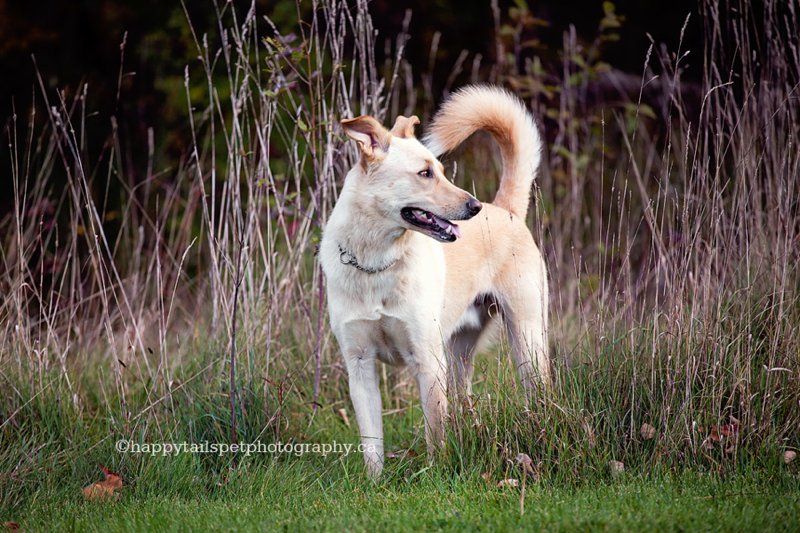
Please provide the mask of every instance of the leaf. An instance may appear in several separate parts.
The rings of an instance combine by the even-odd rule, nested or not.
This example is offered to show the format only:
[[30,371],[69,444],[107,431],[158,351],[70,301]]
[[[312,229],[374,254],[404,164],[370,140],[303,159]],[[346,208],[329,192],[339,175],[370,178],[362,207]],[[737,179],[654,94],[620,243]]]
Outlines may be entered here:
[[346,409],[342,408],[338,409],[337,413],[344,423],[348,428],[350,427],[350,423],[348,415]]
[[624,463],[620,461],[612,460],[609,463],[609,467],[613,476],[616,477],[623,473],[625,469]]
[[11,521],[7,521],[3,523],[4,530],[5,529],[9,531],[15,531],[20,530],[20,525],[16,522]]
[[737,422],[732,422],[724,425],[719,428],[719,432],[722,436],[727,437],[735,436],[738,434],[738,430],[739,426]]
[[724,438],[735,439],[738,434],[739,425],[737,421],[734,420],[733,422],[719,426],[712,426],[708,436],[703,443],[703,446],[707,449],[713,449],[716,444],[721,442]]
[[516,458],[517,464],[521,466],[524,473],[527,474],[534,475],[533,465],[532,460],[527,454],[523,453],[519,453]]
[[534,480],[538,480],[538,476],[535,475],[531,458],[526,453],[519,453],[516,458],[517,464],[522,466],[523,470],[523,476],[522,487],[520,493],[520,515],[524,514],[525,507],[524,509],[526,483],[527,475],[529,474],[534,477]]
[[647,423],[643,423],[640,429],[640,436],[645,440],[650,440],[654,438],[656,434],[656,428],[651,425]]
[[398,450],[385,453],[387,459],[410,459],[416,457],[417,453],[412,449],[404,450],[403,448]]
[[297,49],[291,52],[291,58],[294,63],[298,63],[304,60],[306,56],[305,57],[305,52],[301,49]]
[[100,465],[104,473],[105,477],[104,481],[97,482],[82,489],[84,495],[87,500],[94,501],[102,501],[119,497],[119,492],[123,487],[123,482],[121,476],[102,465]]
[[639,114],[648,118],[655,120],[657,117],[655,111],[649,105],[645,104],[640,104],[638,110],[639,108]]

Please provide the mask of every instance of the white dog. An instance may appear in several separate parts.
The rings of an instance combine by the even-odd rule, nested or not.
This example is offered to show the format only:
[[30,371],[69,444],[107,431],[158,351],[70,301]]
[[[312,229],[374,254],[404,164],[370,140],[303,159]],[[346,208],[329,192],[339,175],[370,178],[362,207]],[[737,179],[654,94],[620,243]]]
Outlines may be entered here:
[[[399,116],[390,132],[369,115],[341,121],[345,132],[360,145],[361,161],[347,174],[342,192],[326,226],[320,249],[320,260],[326,276],[330,323],[346,362],[351,397],[365,450],[365,459],[370,475],[379,476],[383,466],[382,408],[376,360],[409,366],[417,380],[423,409],[429,454],[444,443],[444,420],[447,408],[448,353],[454,362],[455,381],[468,395],[471,391],[472,361],[476,344],[490,322],[489,305],[500,309],[523,385],[528,388],[538,379],[549,381],[547,345],[547,280],[545,263],[525,222],[534,177],[539,163],[541,141],[532,117],[520,101],[500,88],[474,85],[458,92],[447,101],[436,116],[423,146],[412,134],[418,118]],[[436,156],[452,150],[478,129],[488,130],[500,145],[504,169],[494,204],[483,204],[448,180]]]

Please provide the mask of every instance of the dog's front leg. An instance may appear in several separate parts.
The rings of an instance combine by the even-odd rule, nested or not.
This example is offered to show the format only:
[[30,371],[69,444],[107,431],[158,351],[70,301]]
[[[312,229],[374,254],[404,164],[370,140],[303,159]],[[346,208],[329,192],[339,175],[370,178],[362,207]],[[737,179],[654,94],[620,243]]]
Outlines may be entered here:
[[348,371],[350,395],[355,412],[360,433],[366,467],[370,476],[376,478],[382,473],[384,460],[384,451],[382,421],[382,404],[379,386],[379,380],[376,368],[376,355],[362,348],[344,349],[345,360]]
[[429,459],[433,458],[436,451],[444,446],[444,439],[445,433],[444,420],[447,413],[448,403],[446,393],[447,373],[446,362],[443,350],[439,349],[413,366],[420,393],[421,403],[425,420],[426,440]]

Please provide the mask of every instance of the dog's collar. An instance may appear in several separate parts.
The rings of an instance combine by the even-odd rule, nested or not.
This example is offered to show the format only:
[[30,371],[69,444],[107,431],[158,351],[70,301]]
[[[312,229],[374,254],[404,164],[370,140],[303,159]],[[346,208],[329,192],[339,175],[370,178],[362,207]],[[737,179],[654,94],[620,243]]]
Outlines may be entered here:
[[344,249],[341,245],[337,244],[340,255],[340,259],[341,263],[352,266],[359,270],[368,274],[375,274],[387,270],[396,264],[398,260],[396,259],[384,266],[375,268],[371,268],[365,267],[358,262],[354,254]]

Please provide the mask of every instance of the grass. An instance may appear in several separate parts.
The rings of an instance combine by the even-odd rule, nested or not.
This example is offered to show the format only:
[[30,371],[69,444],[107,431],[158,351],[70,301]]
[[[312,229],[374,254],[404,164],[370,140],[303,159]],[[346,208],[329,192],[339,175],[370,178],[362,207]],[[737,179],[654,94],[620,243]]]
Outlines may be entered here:
[[[59,402],[58,380],[21,410],[14,442],[4,441],[1,519],[18,523],[26,530],[170,530],[177,528],[219,530],[305,529],[492,530],[524,529],[683,530],[701,528],[712,530],[759,530],[777,524],[786,531],[800,527],[800,478],[795,464],[785,465],[777,458],[744,456],[733,462],[718,450],[708,450],[709,460],[696,462],[693,467],[676,469],[665,462],[640,460],[648,454],[640,448],[622,473],[613,473],[605,455],[605,438],[599,433],[593,446],[587,446],[585,438],[567,436],[581,426],[564,421],[553,423],[548,459],[531,442],[526,446],[522,427],[503,428],[503,421],[521,416],[512,396],[500,397],[501,415],[485,404],[455,416],[447,454],[431,465],[425,460],[421,412],[417,404],[387,414],[387,449],[398,453],[388,461],[385,475],[376,484],[366,478],[360,455],[267,453],[244,456],[182,453],[175,455],[121,453],[115,449],[115,440],[132,438],[135,443],[172,442],[227,442],[226,406],[213,405],[214,380],[225,381],[224,369],[216,369],[209,380],[193,380],[148,422],[163,425],[157,431],[142,424],[128,432],[117,408],[106,409],[90,418],[67,402]],[[290,404],[282,435],[253,434],[257,427],[240,426],[244,441],[295,443],[357,443],[356,429],[348,427],[338,413],[339,403],[313,411]],[[103,478],[100,465],[110,465],[122,475],[124,485],[117,500],[86,501],[80,489]],[[525,476],[524,513],[520,512],[521,488],[497,486],[504,479],[522,480],[522,470],[513,458],[518,451],[529,453],[537,461],[535,477]],[[501,394],[514,374],[503,365],[479,383],[481,398]],[[474,431],[477,440],[459,437],[456,421],[473,423],[480,419],[494,421]],[[99,408],[116,403],[99,400]]]
[[639,530],[680,531],[701,529],[717,531],[796,530],[800,525],[797,481],[755,476],[722,480],[702,476],[656,479],[628,479],[583,487],[541,487],[527,490],[524,515],[519,512],[519,490],[490,487],[478,476],[448,477],[437,473],[422,476],[414,481],[367,485],[364,480],[326,476],[311,479],[301,474],[302,466],[292,463],[241,476],[236,480],[245,489],[222,489],[183,496],[140,493],[135,488],[116,502],[100,504],[85,501],[73,494],[51,493],[36,500],[37,509],[32,518],[21,525],[28,530],[128,531],[133,530],[169,531],[175,528],[213,530],[373,530],[424,531],[503,530]]
[[[453,413],[447,452],[431,465],[425,458],[421,410],[414,400],[386,413],[387,450],[394,453],[380,482],[368,481],[360,454],[254,453],[250,455],[120,453],[115,447],[118,438],[145,445],[160,442],[229,443],[230,418],[225,403],[219,401],[226,377],[224,365],[209,368],[197,378],[197,370],[218,358],[211,352],[174,377],[185,385],[149,411],[150,417],[126,420],[117,399],[83,393],[86,404],[79,408],[63,399],[66,385],[55,372],[46,388],[17,412],[15,430],[3,432],[1,519],[19,523],[25,529],[113,530],[226,529],[423,529],[635,529],[684,530],[689,529],[758,530],[775,523],[794,530],[800,515],[800,477],[795,463],[786,465],[768,444],[758,454],[747,448],[729,455],[723,449],[733,441],[717,443],[693,456],[689,444],[679,448],[686,455],[681,466],[661,439],[630,438],[629,450],[617,446],[618,421],[590,424],[579,412],[539,422],[523,409],[513,391],[513,370],[484,353],[475,408]],[[357,428],[347,426],[338,409],[350,412],[344,382],[339,393],[324,389],[323,397],[339,399],[314,411],[297,401],[313,392],[313,383],[299,382],[297,395],[289,396],[279,422],[260,419],[265,411],[242,397],[241,441],[290,444],[357,443]],[[112,467],[124,478],[119,500],[86,501],[80,489],[102,479],[101,465]],[[581,403],[589,406],[607,386],[577,377],[574,384],[586,387]],[[524,513],[520,513],[521,487],[498,487],[500,481],[525,477]],[[534,461],[533,472],[524,474],[515,457],[526,452]],[[624,460],[624,472],[613,472],[610,460]],[[97,377],[87,376],[73,387],[92,386]],[[575,390],[565,390],[563,398],[575,397]]]
[[[476,59],[472,78],[505,83],[529,104],[549,140],[530,225],[547,258],[552,290],[550,339],[554,385],[523,407],[503,340],[479,359],[474,407],[453,403],[446,452],[428,466],[414,382],[405,371],[382,368],[388,451],[404,451],[376,486],[366,480],[360,458],[184,455],[160,458],[118,453],[113,444],[121,438],[138,443],[177,442],[354,443],[357,433],[341,416],[350,413],[346,373],[325,320],[324,282],[313,252],[342,178],[357,155],[337,126],[341,117],[369,113],[388,123],[395,114],[433,108],[441,95],[417,94],[412,68],[401,57],[406,33],[385,45],[394,61],[376,65],[371,20],[363,3],[322,2],[292,36],[227,3],[219,8],[219,35],[209,40],[196,28],[198,62],[187,68],[186,97],[191,150],[171,168],[156,169],[152,150],[146,161],[133,160],[113,128],[99,157],[86,146],[85,123],[96,116],[87,87],[75,93],[41,91],[37,114],[13,116],[5,130],[14,192],[12,211],[0,223],[0,387],[0,517],[33,529],[143,528],[164,523],[201,528],[260,527],[453,529],[480,519],[485,530],[527,526],[544,529],[761,529],[769,523],[796,530],[798,463],[782,459],[800,448],[800,240],[798,64],[797,2],[768,1],[757,13],[745,1],[724,13],[711,1],[701,4],[707,47],[688,56],[704,62],[704,79],[697,88],[682,80],[685,51],[648,51],[638,95],[599,105],[586,96],[598,80],[615,74],[599,58],[619,19],[608,9],[597,40],[588,47],[567,30],[556,66],[525,55],[531,35],[519,6],[498,36],[497,49],[519,57],[483,68]],[[489,199],[497,168],[497,150],[480,136],[446,162],[459,184]],[[125,483],[118,502],[85,502],[79,489],[101,479],[101,464],[120,473]],[[498,480],[525,479],[525,514],[520,516],[520,488],[496,487]],[[729,55],[728,41],[755,52]],[[660,87],[656,102],[644,103],[642,94]],[[146,169],[138,182],[130,168]],[[684,101],[695,87],[699,101]],[[532,460],[524,473],[518,458]]]

